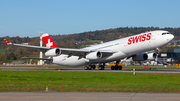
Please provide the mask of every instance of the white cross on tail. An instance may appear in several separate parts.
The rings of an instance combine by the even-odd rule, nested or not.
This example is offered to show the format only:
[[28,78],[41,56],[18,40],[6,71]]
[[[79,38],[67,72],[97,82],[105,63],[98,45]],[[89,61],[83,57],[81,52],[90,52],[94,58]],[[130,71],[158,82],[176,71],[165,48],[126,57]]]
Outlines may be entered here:
[[47,42],[46,47],[50,48],[53,44],[53,42],[50,42],[50,39],[48,39],[48,44]]

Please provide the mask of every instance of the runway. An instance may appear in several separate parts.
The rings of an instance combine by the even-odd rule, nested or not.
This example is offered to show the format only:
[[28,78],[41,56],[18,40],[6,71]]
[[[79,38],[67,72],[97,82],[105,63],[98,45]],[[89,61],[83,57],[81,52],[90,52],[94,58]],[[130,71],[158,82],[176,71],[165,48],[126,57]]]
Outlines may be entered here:
[[0,92],[0,101],[93,101],[91,100],[96,101],[180,101],[180,93],[136,93],[118,92]]
[[[109,69],[101,70],[96,69],[94,70],[86,70],[79,68],[49,68],[35,67],[37,68],[31,67],[0,67],[1,70],[12,70],[17,71],[15,70],[23,71],[28,70],[32,71],[37,70],[43,70],[47,71],[45,70],[54,71],[59,71],[57,70],[64,71],[81,71],[96,72],[131,72],[132,70],[133,69],[128,69],[124,68],[121,70],[112,70],[108,68]],[[136,69],[135,71],[138,73],[180,73],[180,69]]]

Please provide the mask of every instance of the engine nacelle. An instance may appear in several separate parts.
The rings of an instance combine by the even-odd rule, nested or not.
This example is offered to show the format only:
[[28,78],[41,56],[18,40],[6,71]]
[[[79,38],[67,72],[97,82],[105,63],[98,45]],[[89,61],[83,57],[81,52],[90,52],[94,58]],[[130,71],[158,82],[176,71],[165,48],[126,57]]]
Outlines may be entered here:
[[89,53],[87,56],[86,54],[86,59],[94,60],[98,59],[102,57],[102,53],[100,52],[93,52]]
[[55,49],[51,49],[46,52],[45,51],[45,56],[57,56],[61,54],[61,53],[60,49],[56,48]]
[[157,56],[157,54],[155,53],[149,53],[147,54],[148,56],[148,60],[154,60]]
[[143,53],[136,55],[132,57],[133,61],[143,61],[148,59],[148,55],[146,53]]

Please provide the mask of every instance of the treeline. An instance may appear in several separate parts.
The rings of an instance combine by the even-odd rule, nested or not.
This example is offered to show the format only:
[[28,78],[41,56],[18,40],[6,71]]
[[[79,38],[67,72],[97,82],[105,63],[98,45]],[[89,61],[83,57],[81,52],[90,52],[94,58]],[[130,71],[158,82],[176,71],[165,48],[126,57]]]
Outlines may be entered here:
[[[77,34],[61,35],[50,35],[55,42],[58,46],[64,48],[64,47],[69,48],[81,48],[91,44],[93,44],[98,41],[92,41],[95,40],[99,40],[105,42],[110,41],[116,39],[118,39],[121,34],[122,37],[126,37],[132,35],[137,34],[148,31],[153,30],[166,30],[175,35],[175,39],[180,39],[180,28],[168,28],[150,27],[121,27],[119,28],[103,30],[99,31],[100,30],[87,32]],[[7,46],[5,42],[4,43],[4,39],[8,39],[9,40],[13,43],[29,43],[29,45],[35,45],[39,46],[39,37],[30,38],[28,37],[18,37],[20,36],[15,37],[11,37],[7,36],[8,37],[1,37],[0,40],[0,49],[5,49],[5,52],[0,54],[0,60],[13,60],[18,59],[21,57],[26,56],[32,54],[38,54],[38,50],[21,48],[17,47]],[[168,49],[164,48],[164,50],[168,51],[172,51],[172,49],[170,48]]]

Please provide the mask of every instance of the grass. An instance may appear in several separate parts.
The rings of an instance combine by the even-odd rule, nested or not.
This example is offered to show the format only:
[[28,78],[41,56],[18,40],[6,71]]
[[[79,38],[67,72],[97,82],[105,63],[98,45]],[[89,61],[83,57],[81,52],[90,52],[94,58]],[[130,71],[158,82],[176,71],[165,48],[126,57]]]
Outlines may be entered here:
[[[180,74],[164,74],[142,73],[136,73],[136,75],[132,75],[132,73],[128,73],[108,72],[74,72],[54,71],[0,71],[0,91],[45,91],[47,85],[49,90],[49,91],[63,91],[67,92],[71,91],[84,92],[180,92]],[[62,90],[62,86],[63,86],[63,90]]]
[[0,49],[0,53],[4,53],[3,54],[5,53],[5,49]]

